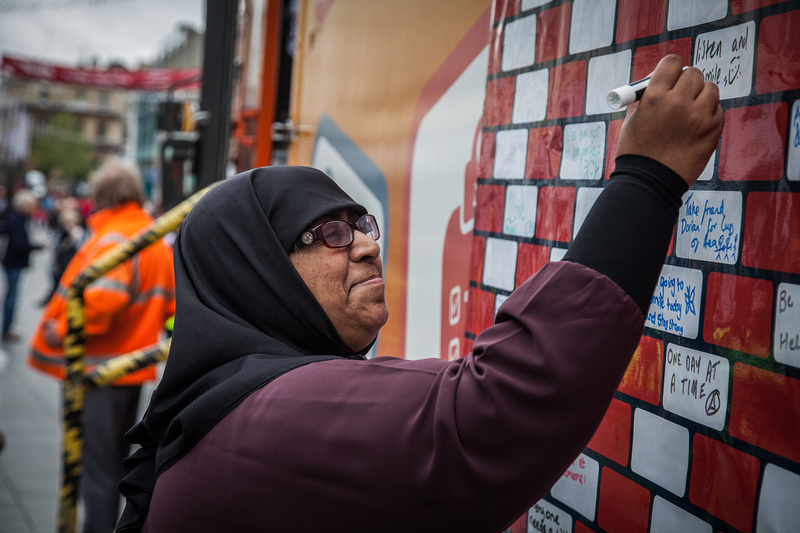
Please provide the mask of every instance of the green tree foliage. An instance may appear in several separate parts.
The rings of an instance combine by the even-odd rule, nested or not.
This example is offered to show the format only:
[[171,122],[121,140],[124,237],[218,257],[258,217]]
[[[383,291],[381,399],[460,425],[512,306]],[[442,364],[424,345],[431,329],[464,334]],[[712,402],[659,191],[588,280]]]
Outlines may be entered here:
[[54,116],[48,127],[43,131],[37,131],[32,143],[32,156],[34,167],[48,175],[55,173],[70,181],[77,181],[84,180],[93,167],[93,150],[91,145],[87,143],[80,130],[80,125],[76,115],[62,112]]

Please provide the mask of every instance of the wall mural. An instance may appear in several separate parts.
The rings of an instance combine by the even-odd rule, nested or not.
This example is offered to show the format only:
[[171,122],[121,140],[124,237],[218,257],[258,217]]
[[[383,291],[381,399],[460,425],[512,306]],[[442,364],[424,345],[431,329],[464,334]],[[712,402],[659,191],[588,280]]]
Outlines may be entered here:
[[665,54],[676,53],[718,85],[726,121],[720,144],[699,181],[685,196],[667,258],[648,313],[644,336],[602,425],[584,451],[547,495],[510,529],[514,532],[731,532],[800,531],[800,37],[800,2],[772,0],[495,0],[493,8],[478,176],[464,352],[493,319],[497,308],[513,289],[547,262],[561,258],[613,168],[616,141],[625,113],[609,109],[605,96],[613,88],[647,76]]

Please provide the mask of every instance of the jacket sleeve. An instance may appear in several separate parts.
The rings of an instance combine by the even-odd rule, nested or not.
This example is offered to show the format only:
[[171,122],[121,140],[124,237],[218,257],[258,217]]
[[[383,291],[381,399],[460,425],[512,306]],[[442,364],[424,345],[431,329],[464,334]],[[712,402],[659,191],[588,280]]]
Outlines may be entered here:
[[[315,516],[338,526],[330,531],[429,531],[436,524],[449,531],[500,531],[542,497],[587,443],[599,423],[641,335],[643,318],[632,300],[608,278],[579,264],[551,263],[513,293],[502,306],[497,323],[477,338],[473,354],[452,363],[440,359],[406,360],[386,356],[363,362],[331,361],[316,363],[289,372],[251,395],[206,435],[194,449],[159,477],[149,519],[153,531],[179,527],[191,509],[202,509],[197,525],[215,524],[245,531],[266,520],[277,530],[314,530]],[[191,490],[213,480],[214,491]],[[313,517],[303,510],[312,501]],[[223,499],[223,494],[236,494],[236,500]]]
[[656,161],[642,156],[627,155],[617,157],[615,171],[587,217],[563,260],[580,263],[608,276],[632,297],[640,308],[642,315],[646,315],[667,251],[684,194],[688,189],[687,183],[671,169]]
[[[366,530],[397,531],[441,530],[498,531],[512,523],[549,490],[589,441],[601,421],[642,335],[646,306],[654,288],[680,204],[680,182],[665,186],[662,178],[671,171],[638,159],[618,161],[618,172],[591,211],[565,262],[551,263],[518,287],[500,307],[495,324],[476,337],[473,352],[461,360],[377,358],[365,362],[329,361],[308,365],[283,375],[251,395],[214,427],[192,451],[158,477],[149,519],[154,531],[176,529],[191,514],[198,525],[246,530],[268,521],[277,530],[311,530],[323,520],[341,531]],[[654,246],[643,246],[642,238],[657,234]],[[194,490],[202,485],[214,486],[213,490]],[[306,512],[310,501],[315,513]]]

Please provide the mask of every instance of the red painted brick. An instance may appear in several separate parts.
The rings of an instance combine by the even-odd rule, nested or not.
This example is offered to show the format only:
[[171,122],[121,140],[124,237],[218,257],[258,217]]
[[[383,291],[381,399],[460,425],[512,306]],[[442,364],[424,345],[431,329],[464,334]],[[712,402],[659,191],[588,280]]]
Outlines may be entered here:
[[484,126],[496,126],[510,123],[512,114],[513,102],[515,89],[516,77],[512,76],[508,77],[498,78],[488,82],[484,113]]
[[766,17],[760,23],[756,73],[756,90],[759,94],[796,89],[800,88],[800,34],[797,30],[800,25],[800,10],[795,10],[787,13]]
[[623,378],[618,390],[623,393],[657,406],[660,402],[662,378],[662,372],[664,353],[664,345],[661,340],[643,335]]
[[480,151],[479,170],[479,177],[484,178],[491,178],[493,174],[494,163],[495,155],[496,137],[495,133],[491,132],[482,134]]
[[[493,323],[494,315],[495,294],[489,291],[485,291],[475,287],[470,287],[468,293],[467,314],[465,320],[465,332],[477,335]],[[470,278],[479,286],[482,281],[484,258],[485,258],[486,238],[474,236],[473,240],[470,273]],[[469,353],[472,349],[473,342],[471,341],[462,353]]]
[[477,334],[486,329],[494,323],[495,302],[496,296],[493,292],[482,290],[477,290],[477,321],[475,325]]
[[[480,129],[476,130],[473,142],[472,157],[465,167],[464,174],[464,186],[461,212],[459,216],[461,220],[468,221],[475,218],[475,211],[477,200],[476,196],[477,190],[477,181],[481,177],[481,165],[480,156],[481,146],[486,136],[481,134]],[[461,235],[460,228],[454,227],[452,230],[455,234]],[[448,228],[448,234],[452,231]],[[445,240],[450,240],[448,236]]]
[[494,10],[492,20],[493,23],[497,22],[514,15],[518,13],[520,8],[520,0],[494,0]]
[[631,432],[631,406],[624,402],[614,399],[608,409],[603,420],[589,443],[587,447],[624,466],[628,466]]
[[731,0],[731,7],[732,13],[736,15],[762,7],[786,1],[787,0]]
[[475,215],[475,229],[478,230],[498,233],[502,232],[505,197],[505,186],[501,185],[478,185]]
[[800,462],[800,380],[737,362],[734,367],[729,428],[730,435],[772,452],[796,462]]
[[528,147],[525,177],[529,179],[554,179],[558,177],[563,147],[562,130],[560,126],[539,128],[532,128],[529,133]]
[[515,286],[518,286],[543,267],[549,260],[550,251],[549,247],[523,243],[519,243],[516,274]]
[[784,102],[728,109],[725,113],[725,122],[722,135],[719,162],[719,179],[730,181],[776,181],[780,179],[783,172],[785,133],[788,116],[788,105]]
[[511,526],[507,529],[508,533],[527,533],[527,512],[526,514],[517,519]]
[[691,64],[692,52],[691,54],[692,41],[690,37],[663,42],[648,46],[637,47],[634,52],[634,63],[633,67],[632,80],[636,80],[641,79],[650,75],[656,67],[658,63],[665,55],[672,54],[680,55],[686,65]]
[[623,123],[624,123],[624,119],[619,119],[617,120],[611,120],[608,126],[607,147],[607,151],[605,169],[605,178],[609,179],[611,174],[615,168],[615,161],[620,131]]
[[646,533],[650,511],[651,494],[648,490],[629,479],[604,466],[602,470],[598,504],[598,523],[607,533]]
[[[476,334],[477,300],[476,288],[470,286],[468,289],[467,312],[465,318],[465,332],[474,335]],[[465,353],[469,353],[469,351],[465,351]]]
[[566,3],[561,5],[541,12],[538,17],[537,24],[536,62],[540,63],[564,57],[567,53],[570,31],[571,9],[572,3]]
[[550,70],[549,85],[549,96],[547,118],[553,119],[579,116],[583,114],[586,88],[586,61],[575,61],[554,67]]
[[743,266],[800,274],[800,193],[758,192],[750,192],[747,197],[742,245],[742,262]]
[[539,191],[538,208],[535,234],[538,238],[568,243],[571,235],[574,209],[575,191],[574,187],[542,187]]
[[694,434],[692,449],[692,465],[689,492],[689,498],[691,502],[743,532],[747,533],[752,530],[753,518],[760,464],[758,458],[700,434]]
[[711,272],[708,277],[708,281],[703,331],[704,340],[710,343],[764,358],[769,357],[772,325],[771,321],[773,301],[773,285],[771,281]]
[[619,0],[617,14],[616,42],[620,43],[639,38],[658,34],[663,32],[665,28],[666,6],[666,0]]
[[494,74],[500,72],[502,67],[503,30],[505,26],[500,26],[491,30],[488,66],[488,74]]
[[473,236],[472,252],[470,270],[470,280],[476,282],[479,286],[482,280],[483,265],[486,243],[486,238],[478,236]]
[[[477,289],[470,286],[467,290],[468,296],[467,303],[467,307],[464,326],[466,334],[472,335],[476,335],[477,311]],[[471,343],[469,347],[465,346],[463,353],[470,353],[472,349]]]

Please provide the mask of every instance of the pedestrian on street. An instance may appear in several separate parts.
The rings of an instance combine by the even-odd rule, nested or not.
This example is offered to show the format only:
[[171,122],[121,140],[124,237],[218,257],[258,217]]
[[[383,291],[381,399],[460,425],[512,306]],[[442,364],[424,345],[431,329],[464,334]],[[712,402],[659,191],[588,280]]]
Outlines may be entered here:
[[85,239],[86,235],[85,222],[77,207],[77,200],[73,198],[65,198],[60,201],[58,206],[54,213],[54,223],[52,244],[53,254],[51,269],[51,286],[46,295],[41,301],[42,306],[46,305],[56,290],[60,279],[69,263]]
[[[99,364],[121,355],[154,347],[163,337],[164,322],[174,313],[174,278],[171,254],[162,241],[157,241],[92,283],[84,290],[87,373]],[[62,380],[65,367],[63,343],[67,330],[67,310],[66,291],[78,275],[99,258],[152,224],[154,219],[143,209],[144,198],[140,174],[133,168],[112,161],[103,166],[90,176],[91,195],[98,209],[87,221],[89,235],[67,266],[56,291],[45,307],[30,344],[29,362],[33,367]],[[84,402],[84,424],[83,473],[79,492],[85,508],[84,533],[107,533],[114,529],[119,513],[119,494],[117,486],[121,478],[122,461],[130,451],[123,434],[135,423],[142,384],[156,379],[156,369],[152,366],[116,380],[112,386],[87,389]]]
[[27,189],[21,189],[13,196],[11,209],[1,230],[7,235],[7,246],[2,262],[5,271],[7,284],[3,302],[2,342],[15,342],[20,340],[20,335],[11,329],[13,324],[17,303],[20,280],[24,270],[30,266],[30,252],[44,248],[41,244],[31,243],[28,227],[32,215],[37,208],[38,202],[35,195]]

